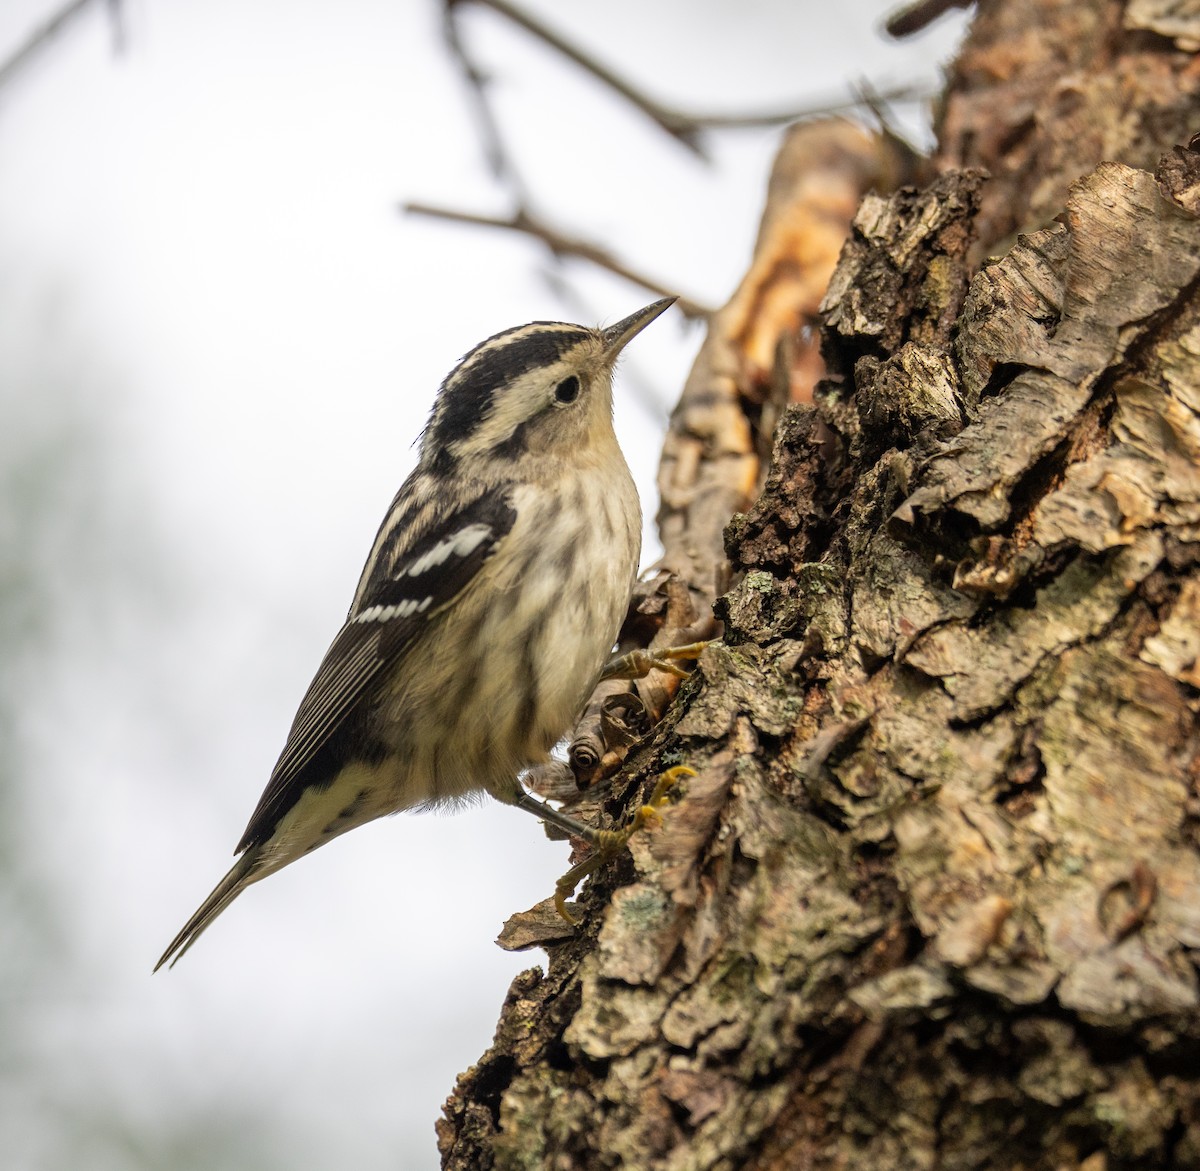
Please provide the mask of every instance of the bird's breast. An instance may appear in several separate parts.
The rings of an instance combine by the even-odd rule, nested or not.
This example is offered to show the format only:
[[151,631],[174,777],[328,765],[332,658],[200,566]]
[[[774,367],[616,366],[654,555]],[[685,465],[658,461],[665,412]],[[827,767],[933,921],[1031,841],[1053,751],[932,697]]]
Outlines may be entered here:
[[640,554],[640,508],[632,480],[622,460],[619,469],[577,469],[550,485],[521,485],[513,496],[518,519],[490,561],[460,597],[435,618],[426,654],[430,668],[423,676],[408,675],[385,697],[380,712],[382,737],[411,762],[408,790],[427,794],[420,801],[406,800],[406,805],[456,800],[476,791],[504,789],[523,768],[545,759],[550,748],[565,735],[606,662],[625,616]]

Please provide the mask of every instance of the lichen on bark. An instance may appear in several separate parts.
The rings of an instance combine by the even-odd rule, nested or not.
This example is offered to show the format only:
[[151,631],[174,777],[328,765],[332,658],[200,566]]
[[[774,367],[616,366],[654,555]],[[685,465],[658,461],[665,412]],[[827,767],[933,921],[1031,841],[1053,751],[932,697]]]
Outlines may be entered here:
[[[680,802],[586,893],[581,934],[549,947],[549,967],[515,981],[492,1050],[461,1080],[440,1131],[446,1167],[713,1168],[989,1166],[1200,1166],[1200,851],[1197,789],[1197,615],[1200,581],[1200,228],[1177,181],[1113,163],[1076,183],[1065,216],[966,281],[979,176],[954,176],[866,207],[841,261],[857,275],[831,285],[825,346],[830,376],[812,403],[786,412],[762,497],[726,534],[739,582],[718,607],[726,628],[653,736],[629,758],[637,777],[682,760],[698,771]],[[881,412],[879,378],[890,368],[940,406]]]

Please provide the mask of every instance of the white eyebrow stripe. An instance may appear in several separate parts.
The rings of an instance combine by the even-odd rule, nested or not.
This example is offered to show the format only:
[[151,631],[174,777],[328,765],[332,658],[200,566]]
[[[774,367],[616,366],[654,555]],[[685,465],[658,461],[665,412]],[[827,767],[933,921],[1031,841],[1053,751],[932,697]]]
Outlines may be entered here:
[[434,600],[433,596],[428,596],[423,599],[408,599],[392,605],[374,605],[364,610],[354,618],[355,623],[383,622],[398,618],[408,617],[416,613],[421,613],[428,609]]
[[437,544],[409,564],[403,572],[410,577],[416,577],[444,563],[452,557],[463,557],[474,551],[481,544],[492,535],[492,528],[490,524],[477,523],[466,527]]

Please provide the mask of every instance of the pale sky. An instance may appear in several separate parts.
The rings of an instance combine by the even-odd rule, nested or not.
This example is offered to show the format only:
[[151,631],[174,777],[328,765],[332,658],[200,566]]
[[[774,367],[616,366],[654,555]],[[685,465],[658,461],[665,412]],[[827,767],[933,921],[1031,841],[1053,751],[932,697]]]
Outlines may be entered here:
[[[456,1076],[486,1048],[510,978],[542,955],[508,956],[492,943],[506,917],[548,896],[568,857],[528,816],[490,802],[454,816],[396,817],[358,830],[246,892],[175,970],[150,977],[153,961],[227,867],[308,680],[342,618],[379,519],[414,459],[413,444],[440,381],[462,352],[497,329],[539,318],[616,321],[654,295],[572,263],[566,302],[546,282],[544,252],[522,239],[399,216],[406,198],[501,214],[509,204],[485,169],[461,84],[440,40],[438,6],[428,1],[129,0],[125,52],[114,56],[103,4],[82,16],[0,93],[0,548],[6,581],[28,585],[28,615],[9,621],[20,649],[0,673],[14,880],[0,907],[0,936],[19,945],[0,968],[0,1028],[20,1022],[0,1083],[6,1168],[271,1167],[436,1168],[433,1124]],[[494,76],[496,104],[539,208],[683,292],[716,306],[732,291],[749,257],[778,130],[713,135],[708,166],[524,36],[483,11],[469,13],[468,38]],[[777,107],[845,92],[848,81],[934,80],[962,25],[959,20],[896,47],[872,29],[887,7],[862,0],[821,8],[779,0],[626,0],[564,4],[525,3],[662,101],[702,112]],[[651,518],[661,430],[701,336],[670,314],[633,343],[618,379],[617,426]],[[57,4],[8,0],[0,8],[0,60]]]

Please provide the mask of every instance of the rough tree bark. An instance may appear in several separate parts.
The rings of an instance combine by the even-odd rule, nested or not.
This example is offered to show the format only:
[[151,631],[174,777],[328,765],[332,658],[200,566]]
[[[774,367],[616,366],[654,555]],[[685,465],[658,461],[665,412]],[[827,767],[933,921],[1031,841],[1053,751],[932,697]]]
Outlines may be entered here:
[[[795,312],[764,318],[771,297],[751,297],[716,321],[709,351],[741,355],[720,365],[726,421],[719,434],[687,420],[704,402],[698,390],[677,415],[669,445],[691,453],[691,492],[666,496],[668,518],[717,482],[734,517],[724,534],[728,573],[710,529],[689,534],[692,563],[670,564],[694,608],[719,587],[722,630],[651,735],[633,747],[603,809],[614,815],[661,769],[683,762],[697,771],[679,802],[584,891],[581,928],[568,936],[533,911],[509,925],[509,946],[545,945],[550,962],[513,982],[492,1047],[460,1080],[438,1129],[445,1168],[1200,1168],[1200,151],[1176,146],[1200,128],[1200,17],[1193,4],[1004,0],[983,5],[949,82],[930,181],[863,199],[824,298],[820,338],[826,373],[812,398],[770,417],[771,387],[804,399],[815,365]],[[771,430],[775,453],[760,493],[754,451]],[[890,167],[861,167],[852,181],[886,188]],[[762,338],[794,339],[764,373]],[[767,216],[755,270],[780,237]],[[715,467],[733,457],[748,461],[724,479]]]

